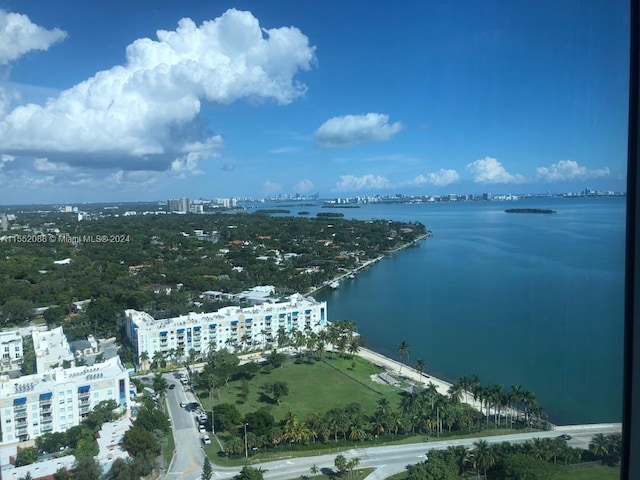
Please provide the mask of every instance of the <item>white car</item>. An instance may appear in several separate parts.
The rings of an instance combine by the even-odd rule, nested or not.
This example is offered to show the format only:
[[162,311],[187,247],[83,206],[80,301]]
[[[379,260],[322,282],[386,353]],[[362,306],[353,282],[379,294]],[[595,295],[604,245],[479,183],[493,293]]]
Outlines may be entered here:
[[204,425],[199,425],[198,429],[199,433],[206,433],[206,429]]
[[180,405],[182,408],[186,408],[187,404],[186,402],[182,401],[181,400]]
[[205,445],[207,445],[211,444],[211,440],[209,436],[208,435],[204,435],[202,439],[202,440]]

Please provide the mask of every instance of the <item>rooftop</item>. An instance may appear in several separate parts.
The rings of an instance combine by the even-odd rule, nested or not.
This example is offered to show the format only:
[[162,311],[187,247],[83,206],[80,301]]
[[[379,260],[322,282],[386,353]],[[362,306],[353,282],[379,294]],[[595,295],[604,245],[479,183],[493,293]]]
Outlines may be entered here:
[[30,394],[34,393],[38,394],[51,392],[55,385],[64,382],[71,382],[82,385],[106,378],[112,378],[126,371],[118,356],[101,363],[90,366],[73,367],[65,370],[61,366],[44,373],[38,373],[33,375],[23,376],[16,379],[11,379],[5,375],[0,377],[0,398],[8,398],[23,394]]
[[147,313],[131,309],[126,310],[126,315],[130,317],[139,328],[157,328],[199,325],[203,322],[230,319],[235,318],[240,315],[249,316],[255,314],[260,314],[282,310],[301,308],[318,305],[321,303],[310,297],[306,297],[300,294],[293,294],[284,301],[276,303],[262,303],[264,304],[244,308],[233,306],[222,308],[216,312],[204,313],[191,313],[171,318],[157,320]]

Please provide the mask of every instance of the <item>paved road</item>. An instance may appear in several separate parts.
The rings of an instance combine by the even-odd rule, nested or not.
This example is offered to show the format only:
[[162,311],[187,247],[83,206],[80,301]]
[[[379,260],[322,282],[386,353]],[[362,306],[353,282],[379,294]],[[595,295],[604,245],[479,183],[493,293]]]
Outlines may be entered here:
[[201,441],[201,435],[198,433],[193,414],[180,406],[181,401],[189,402],[194,400],[190,393],[186,392],[178,380],[171,374],[165,374],[164,376],[168,383],[176,385],[174,389],[167,390],[167,404],[172,426],[176,448],[176,452],[165,476],[166,479],[195,479],[200,477],[204,460],[204,453]]
[[[341,452],[348,459],[354,457],[360,458],[360,467],[372,467],[376,469],[366,480],[382,480],[393,474],[403,472],[407,466],[424,460],[426,452],[430,449],[445,449],[451,446],[462,445],[473,449],[473,443],[483,439],[491,443],[497,443],[505,441],[517,443],[534,438],[557,437],[560,433],[572,435],[572,439],[567,442],[572,447],[587,448],[592,436],[597,433],[609,433],[620,432],[620,425],[603,425],[601,426],[586,426],[564,427],[559,431],[516,433],[516,434],[443,441],[432,441],[415,444],[372,447],[348,450]],[[196,430],[192,414],[179,407],[179,403],[185,394],[178,382],[173,378],[167,380],[178,384],[174,390],[169,390],[168,401],[176,442],[177,453],[165,478],[172,479],[199,480],[204,457],[199,435]],[[332,454],[310,457],[284,459],[252,465],[263,469],[265,480],[287,480],[310,474],[310,469],[314,465],[321,469],[332,469],[337,452]],[[229,478],[237,474],[241,467],[222,467],[213,465],[213,478],[221,480]],[[184,401],[191,401],[190,397]]]

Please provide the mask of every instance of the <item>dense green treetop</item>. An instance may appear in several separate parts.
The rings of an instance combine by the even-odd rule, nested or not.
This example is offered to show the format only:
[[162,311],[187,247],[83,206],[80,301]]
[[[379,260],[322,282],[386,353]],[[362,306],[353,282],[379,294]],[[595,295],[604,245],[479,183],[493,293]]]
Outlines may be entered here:
[[[53,325],[66,317],[65,330],[71,340],[93,334],[100,337],[118,335],[124,320],[123,309],[133,308],[147,311],[157,318],[170,317],[190,311],[214,311],[226,304],[201,302],[199,295],[207,289],[235,293],[257,285],[272,284],[281,295],[307,291],[338,275],[386,252],[411,242],[427,232],[425,226],[416,222],[366,221],[243,214],[114,216],[79,222],[68,213],[18,213],[17,221],[25,230],[10,230],[9,235],[28,235],[34,241],[0,241],[0,326],[20,325],[32,317],[34,307],[57,306],[46,318]],[[74,312],[74,301],[92,299],[82,312]],[[195,230],[202,230],[208,235],[203,238],[195,235]],[[68,258],[72,260],[67,264],[53,263]],[[42,237],[33,237],[41,231]]]

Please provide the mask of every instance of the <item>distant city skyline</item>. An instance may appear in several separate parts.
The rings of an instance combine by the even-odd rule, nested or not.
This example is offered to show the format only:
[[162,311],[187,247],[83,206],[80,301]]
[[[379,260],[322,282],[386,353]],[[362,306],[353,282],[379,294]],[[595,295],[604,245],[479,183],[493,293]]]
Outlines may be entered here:
[[585,189],[620,192],[626,189],[629,32],[628,5],[624,1],[546,2],[533,1],[441,2],[412,0],[401,5],[375,0],[366,3],[273,1],[163,3],[142,0],[131,5],[70,0],[63,10],[48,1],[0,1],[0,179],[0,204],[74,204],[90,202],[166,200],[172,198],[264,198],[289,192],[328,198],[393,194],[422,195],[578,192]]

